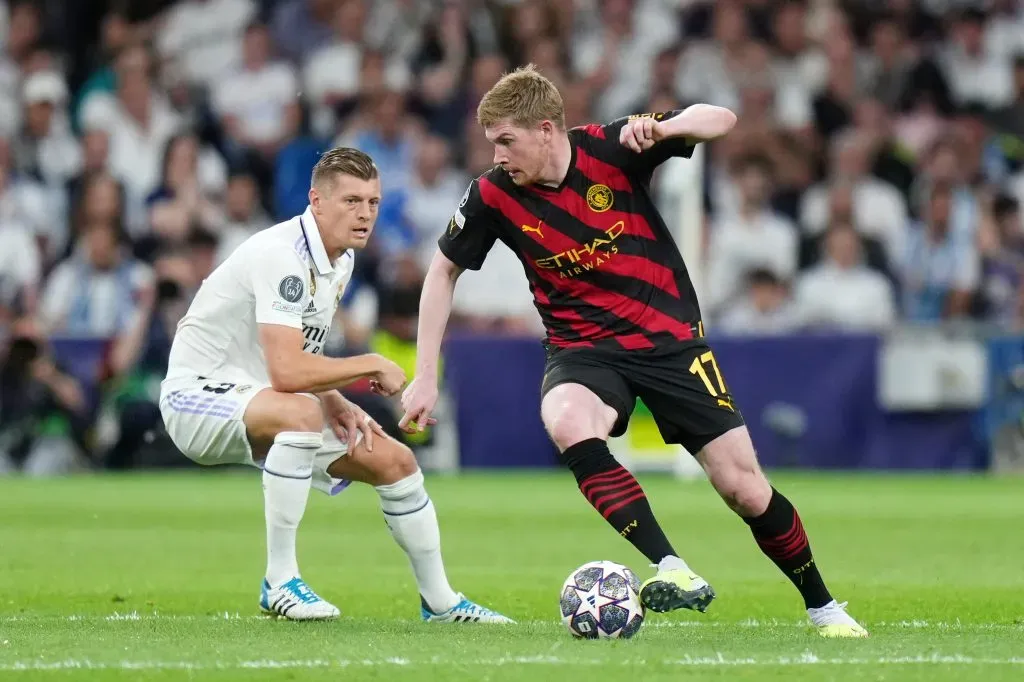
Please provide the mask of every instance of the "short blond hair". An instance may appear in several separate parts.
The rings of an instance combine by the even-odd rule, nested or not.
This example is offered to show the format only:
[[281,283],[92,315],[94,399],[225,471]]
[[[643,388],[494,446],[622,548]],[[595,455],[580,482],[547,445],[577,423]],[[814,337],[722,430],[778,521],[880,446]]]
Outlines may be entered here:
[[358,149],[347,147],[335,147],[322,155],[315,165],[312,171],[311,186],[322,188],[325,180],[332,179],[339,175],[349,175],[367,181],[378,177],[378,169],[370,156]]
[[564,105],[560,93],[551,81],[540,73],[532,63],[504,75],[482,98],[477,109],[477,119],[480,125],[487,128],[507,120],[520,127],[533,127],[545,120],[550,120],[561,129],[565,130]]

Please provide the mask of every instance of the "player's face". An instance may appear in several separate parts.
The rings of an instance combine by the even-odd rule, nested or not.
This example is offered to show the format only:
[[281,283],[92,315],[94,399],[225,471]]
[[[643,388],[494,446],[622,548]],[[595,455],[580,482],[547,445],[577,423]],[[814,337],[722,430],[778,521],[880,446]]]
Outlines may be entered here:
[[550,157],[553,127],[549,121],[545,121],[534,128],[519,127],[508,121],[504,121],[496,125],[485,129],[485,136],[495,146],[494,163],[501,166],[517,185],[527,185],[538,181]]
[[[332,181],[328,181],[324,187],[310,189],[310,203],[317,222],[325,238],[325,245],[330,249],[340,251],[365,248],[377,217],[381,195],[379,178],[365,180],[349,175],[339,175]],[[331,253],[332,259],[337,254]]]

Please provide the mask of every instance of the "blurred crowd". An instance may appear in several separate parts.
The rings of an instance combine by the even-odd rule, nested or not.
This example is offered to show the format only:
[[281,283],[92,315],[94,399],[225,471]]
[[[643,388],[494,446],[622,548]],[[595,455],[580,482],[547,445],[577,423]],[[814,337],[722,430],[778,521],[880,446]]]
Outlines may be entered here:
[[[334,0],[2,0],[0,18],[0,467],[52,469],[56,443],[111,467],[126,466],[160,419],[153,402],[176,324],[202,279],[250,234],[302,211],[315,154],[332,143],[356,146],[371,154],[380,168],[384,195],[372,247],[361,257],[328,353],[378,349],[411,368],[420,283],[437,237],[472,177],[491,167],[492,150],[473,119],[479,97],[508,69],[531,61],[563,91],[568,125],[707,102],[732,108],[740,117],[735,131],[706,149],[702,305],[709,329],[731,334],[772,334],[804,329],[880,331],[900,322],[970,321],[1012,332],[1024,325],[1024,3],[1011,0]],[[469,273],[456,295],[453,327],[490,333],[541,334],[518,259],[498,246],[481,273]],[[75,371],[57,349],[61,338],[100,339],[96,375]],[[656,196],[673,191],[656,175]]]

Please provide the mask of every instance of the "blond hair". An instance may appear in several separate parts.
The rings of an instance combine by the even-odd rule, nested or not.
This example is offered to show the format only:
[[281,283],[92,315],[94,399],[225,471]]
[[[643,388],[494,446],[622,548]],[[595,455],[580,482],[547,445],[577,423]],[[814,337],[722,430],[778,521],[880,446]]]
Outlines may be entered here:
[[477,119],[480,125],[486,128],[491,127],[505,120],[511,121],[514,125],[527,128],[536,126],[545,120],[550,120],[561,129],[565,130],[564,107],[562,97],[553,83],[539,72],[533,64],[529,64],[504,75],[482,98],[477,109]]
[[349,175],[365,181],[371,180],[378,177],[378,170],[371,157],[358,149],[347,147],[336,147],[324,153],[317,162],[312,170],[311,185],[322,189],[325,180],[332,179],[338,175]]

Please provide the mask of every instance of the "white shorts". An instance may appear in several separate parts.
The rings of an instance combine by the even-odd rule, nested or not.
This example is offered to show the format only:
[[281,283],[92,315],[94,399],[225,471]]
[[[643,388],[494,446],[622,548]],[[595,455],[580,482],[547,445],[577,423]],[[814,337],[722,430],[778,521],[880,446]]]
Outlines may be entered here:
[[[202,465],[244,464],[262,468],[254,459],[243,418],[249,402],[263,389],[270,388],[269,384],[256,381],[222,381],[216,378],[178,377],[164,380],[161,385],[159,408],[168,434],[178,449],[191,460]],[[312,487],[331,495],[339,493],[349,485],[350,481],[331,477],[326,470],[334,461],[348,453],[348,445],[340,441],[330,426],[323,428],[323,444],[314,458]],[[319,402],[315,395],[303,394],[315,401]],[[357,442],[363,437],[358,433]]]

